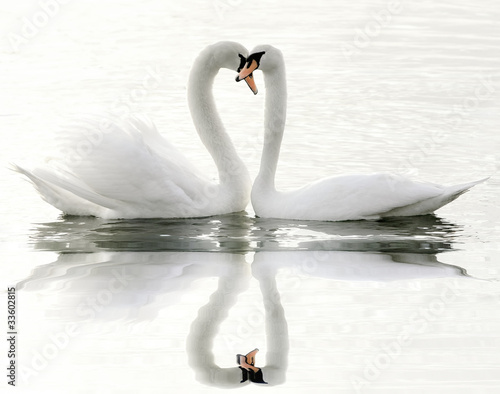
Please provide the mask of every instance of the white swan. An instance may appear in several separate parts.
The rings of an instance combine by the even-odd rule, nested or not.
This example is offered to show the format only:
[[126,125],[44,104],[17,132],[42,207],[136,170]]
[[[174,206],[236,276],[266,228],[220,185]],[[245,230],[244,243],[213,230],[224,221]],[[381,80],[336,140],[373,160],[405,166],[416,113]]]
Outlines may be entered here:
[[[242,45],[232,42],[219,42],[204,49],[196,60],[190,74],[188,89],[188,100],[192,118],[201,139],[215,161],[219,174],[219,183],[213,183],[203,177],[178,150],[160,136],[154,125],[149,121],[135,116],[108,125],[100,135],[102,139],[78,160],[68,161],[47,160],[46,165],[29,171],[19,166],[14,166],[15,170],[28,176],[45,200],[66,214],[77,215],[91,215],[105,218],[198,217],[229,213],[245,210],[250,198],[251,180],[246,167],[238,156],[217,112],[212,92],[213,82],[220,68],[226,68],[237,71],[243,66],[247,51]],[[66,135],[65,147],[74,147],[84,139],[85,134]],[[97,122],[91,122],[96,131],[101,125]]]
[[342,176],[323,179],[291,192],[280,192],[275,189],[275,175],[285,123],[287,99],[286,88],[285,65],[281,51],[269,45],[263,45],[255,48],[248,57],[246,65],[240,72],[236,81],[246,78],[257,68],[263,72],[266,89],[264,129],[265,128],[264,144],[259,172],[254,182],[251,194],[252,205],[257,216],[265,218],[340,221],[346,220],[375,219],[391,216],[410,216],[428,214],[452,201],[473,186],[485,180],[452,186],[442,186],[430,183],[415,182],[398,175],[384,174]]

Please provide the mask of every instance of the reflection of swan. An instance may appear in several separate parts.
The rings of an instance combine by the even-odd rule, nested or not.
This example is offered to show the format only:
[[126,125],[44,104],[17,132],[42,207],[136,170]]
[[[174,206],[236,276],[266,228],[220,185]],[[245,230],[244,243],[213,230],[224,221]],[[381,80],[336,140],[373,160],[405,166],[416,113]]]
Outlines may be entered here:
[[150,320],[157,317],[159,311],[179,302],[180,295],[191,291],[194,282],[203,278],[218,276],[223,277],[234,271],[233,266],[246,265],[243,255],[224,253],[192,252],[98,252],[96,253],[61,253],[55,262],[36,267],[28,277],[17,283],[16,288],[20,291],[36,292],[41,299],[46,294],[51,301],[56,294],[57,301],[47,309],[47,313],[79,323],[96,319],[108,321],[125,318],[137,321]]
[[[200,53],[191,71],[189,80],[188,99],[192,117],[200,137],[212,156],[218,169],[220,183],[216,184],[205,179],[180,152],[160,136],[154,125],[148,120],[132,117],[125,121],[105,124],[105,130],[102,122],[91,125],[101,139],[81,158],[57,162],[53,160],[46,165],[30,172],[20,167],[14,167],[30,179],[46,201],[67,214],[76,215],[90,215],[107,218],[168,217],[199,217],[241,211],[248,205],[251,183],[247,169],[239,157],[217,113],[211,87],[220,68],[227,68],[236,71],[247,51],[241,44],[230,42],[220,42],[208,47]],[[71,148],[85,141],[85,136],[77,134],[70,137],[64,146]]]
[[344,220],[371,219],[390,216],[409,216],[427,214],[432,212],[455,199],[470,188],[481,181],[452,186],[442,186],[429,183],[413,182],[401,176],[388,174],[358,175],[335,177],[325,179],[291,192],[280,192],[275,190],[275,175],[286,118],[286,84],[284,60],[280,51],[272,46],[264,45],[254,49],[247,60],[246,66],[241,70],[237,80],[245,78],[258,68],[263,70],[266,88],[265,128],[264,145],[259,173],[254,183],[251,196],[253,208],[258,216],[269,218],[280,218],[339,221]]
[[[225,368],[216,366],[212,346],[220,325],[226,318],[229,310],[237,301],[238,294],[246,291],[251,278],[250,267],[243,254],[190,252],[100,252],[96,253],[62,253],[54,263],[39,266],[25,279],[17,283],[16,288],[19,292],[30,292],[36,295],[38,303],[43,302],[43,308],[39,308],[43,322],[38,328],[41,333],[44,324],[67,322],[78,325],[79,331],[85,333],[97,326],[97,330],[104,330],[102,325],[123,324],[124,320],[136,323],[161,318],[161,314],[171,316],[168,308],[179,303],[184,295],[198,292],[194,283],[201,278],[219,277],[218,286],[206,305],[200,308],[187,337],[188,360],[198,380],[205,384],[222,387],[241,386],[242,371],[236,365]],[[258,278],[264,299],[266,332],[267,336],[266,366],[262,367],[264,374],[270,385],[282,384],[286,372],[288,352],[288,329],[273,276]],[[237,350],[229,358],[233,361]]]
[[[181,337],[185,337],[190,318],[194,313],[183,315],[182,322],[172,323],[171,319],[179,312],[174,307],[187,295],[200,294],[195,283],[200,278],[218,277],[218,286],[192,322],[186,340],[188,361],[198,381],[211,386],[224,387],[241,386],[242,373],[236,364],[221,367],[216,364],[213,347],[219,328],[231,309],[243,295],[251,280],[250,267],[243,254],[186,252],[102,252],[98,253],[61,253],[57,262],[37,267],[28,278],[17,284],[18,291],[33,292],[39,305],[41,323],[30,333],[33,339],[50,331],[44,326],[56,324],[59,331],[62,322],[78,325],[80,333],[85,334],[97,329],[100,337],[104,331],[127,321],[137,323],[154,319],[175,326]],[[252,274],[259,282],[265,313],[266,345],[257,344],[266,355],[266,363],[258,362],[269,385],[283,384],[287,375],[290,344],[287,323],[279,291],[280,285],[287,280],[287,271],[299,279],[305,276],[337,280],[360,281],[378,281],[409,280],[421,278],[464,277],[461,268],[438,263],[433,254],[372,253],[332,251],[296,251],[292,252],[257,252],[251,266]],[[109,346],[107,360],[116,366],[113,353],[120,354],[124,350]],[[179,370],[167,368],[164,381],[170,381]],[[180,352],[182,347],[175,347],[179,342],[173,341],[173,347],[161,348],[163,352]],[[158,354],[157,345],[145,350],[145,357]],[[87,357],[77,347],[71,357]],[[241,349],[232,349],[228,347],[231,361]],[[28,300],[26,307],[33,306]],[[203,296],[209,295],[203,290]]]
[[[220,276],[217,290],[212,294],[208,303],[199,310],[197,318],[193,322],[187,340],[187,351],[190,366],[195,370],[197,380],[207,385],[225,388],[243,386],[241,370],[237,367],[220,368],[215,362],[212,347],[220,325],[226,318],[231,307],[236,303],[238,295],[247,289],[250,276],[247,265],[240,265],[234,264],[233,272],[228,275]],[[288,328],[276,283],[275,275],[263,275],[258,277],[265,307],[265,321],[267,344],[266,365],[261,368],[265,381],[271,386],[282,384],[285,380],[288,363],[289,342],[288,333]]]
[[297,251],[295,252],[262,252],[256,253],[252,268],[255,275],[262,275],[262,271],[268,275],[283,268],[291,269],[295,274],[339,280],[350,281],[358,281],[387,282],[408,280],[453,277],[459,277],[470,278],[462,267],[442,263],[438,261],[434,253],[391,253],[344,251]]
[[247,289],[250,278],[249,265],[244,263],[243,255],[241,264],[234,264],[232,269],[225,275],[220,276],[217,290],[211,295],[208,304],[199,309],[197,318],[192,322],[187,339],[187,352],[189,365],[194,369],[197,380],[210,386],[227,387],[239,387],[242,376],[241,370],[237,366],[222,368],[216,364],[212,348],[220,325],[227,317],[230,308],[236,303],[238,294]]
[[[62,253],[54,263],[37,266],[29,276],[17,284],[17,290],[34,291],[42,294],[56,292],[57,315],[83,321],[91,317],[104,316],[108,319],[123,317],[139,319],[149,319],[155,317],[159,309],[175,303],[178,298],[177,294],[186,292],[197,279],[216,276],[227,285],[223,304],[215,303],[212,308],[232,306],[238,293],[245,289],[248,278],[243,254],[195,252],[100,252],[96,253]],[[276,284],[274,276],[278,270],[285,268],[290,269],[297,274],[338,280],[359,281],[382,281],[409,280],[421,278],[457,277],[470,278],[462,267],[440,263],[436,258],[437,251],[432,250],[427,253],[398,253],[343,251],[316,251],[268,251],[255,253],[252,271],[259,280],[266,307],[266,313],[273,314],[278,302],[272,299],[276,293]],[[86,301],[90,297],[103,301],[101,306]],[[211,311],[210,321],[215,324],[215,311]],[[268,359],[271,344],[268,342]],[[223,291],[221,284],[217,294]]]

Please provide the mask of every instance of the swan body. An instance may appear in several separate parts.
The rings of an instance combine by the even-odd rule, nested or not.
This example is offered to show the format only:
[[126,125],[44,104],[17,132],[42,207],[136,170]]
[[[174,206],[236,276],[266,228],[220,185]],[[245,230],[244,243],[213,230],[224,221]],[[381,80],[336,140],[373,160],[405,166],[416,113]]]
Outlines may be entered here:
[[[157,217],[172,218],[209,216],[244,210],[250,200],[251,181],[248,171],[239,157],[217,113],[212,91],[213,82],[220,68],[226,68],[237,71],[240,59],[247,55],[247,50],[236,42],[219,42],[204,49],[196,60],[190,74],[188,88],[188,101],[193,121],[202,141],[215,161],[219,174],[219,183],[210,182],[192,165],[186,157],[160,135],[152,122],[142,117],[134,116],[113,122],[100,134],[102,138],[76,160],[49,160],[42,166],[30,171],[20,166],[13,168],[29,178],[45,200],[66,214],[75,215],[91,215],[106,218],[146,218]],[[85,135],[77,133],[65,136],[64,146],[72,148],[86,139]],[[90,128],[99,129],[99,122],[90,120]]]
[[416,182],[399,175],[390,174],[356,175],[329,177],[305,186],[297,190],[286,192],[277,191],[275,187],[275,176],[281,143],[285,127],[287,98],[286,88],[285,65],[281,51],[269,45],[255,47],[248,58],[246,64],[237,77],[237,81],[245,78],[258,68],[263,72],[266,89],[264,129],[264,144],[259,172],[254,182],[251,193],[252,205],[257,216],[265,218],[337,221],[371,219],[393,216],[409,216],[429,214],[455,199],[475,185],[485,180],[451,186],[443,186],[431,183]]
[[257,216],[265,218],[272,218],[306,220],[325,220],[334,221],[379,219],[383,217],[398,216],[411,216],[429,214],[453,200],[476,184],[482,181],[453,186],[442,186],[429,183],[415,182],[398,175],[381,173],[369,175],[350,175],[326,178],[290,192],[271,191],[258,184],[254,186],[251,194],[252,204]]

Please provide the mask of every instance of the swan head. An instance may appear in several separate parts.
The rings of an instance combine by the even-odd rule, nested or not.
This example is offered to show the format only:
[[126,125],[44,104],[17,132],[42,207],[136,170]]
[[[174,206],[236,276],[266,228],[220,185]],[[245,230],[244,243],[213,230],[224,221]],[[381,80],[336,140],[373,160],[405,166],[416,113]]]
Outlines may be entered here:
[[[244,66],[240,66],[236,80],[238,82],[243,79],[247,80],[251,76],[253,81],[253,71],[259,69],[265,73],[273,71],[275,69],[283,63],[283,57],[280,50],[270,45],[259,45],[252,50],[250,54],[246,59]],[[251,88],[255,95],[257,91]]]
[[[220,41],[205,48],[199,56],[201,66],[205,72],[208,68],[216,71],[220,68],[226,68],[239,73],[243,68],[247,62],[248,50],[239,43],[231,41]],[[252,91],[257,95],[257,88],[253,79],[253,75],[251,73],[244,78],[244,79]]]
[[205,67],[209,66],[214,69],[225,68],[235,71],[240,69],[244,63],[243,59],[245,59],[248,55],[248,50],[242,45],[236,42],[230,41],[221,41],[207,46],[200,54],[198,58],[201,64]]

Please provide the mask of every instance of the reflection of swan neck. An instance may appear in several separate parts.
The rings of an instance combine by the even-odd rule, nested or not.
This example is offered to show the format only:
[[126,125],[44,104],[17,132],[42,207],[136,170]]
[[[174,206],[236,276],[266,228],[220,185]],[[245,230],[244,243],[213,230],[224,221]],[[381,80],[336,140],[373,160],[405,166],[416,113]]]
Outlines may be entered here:
[[256,190],[275,190],[274,185],[275,176],[286,119],[287,95],[285,67],[281,56],[278,65],[271,70],[263,70],[266,90],[264,127],[265,131],[264,140],[264,144],[261,161],[260,170],[255,182],[255,186]]
[[221,368],[216,364],[212,348],[220,325],[228,315],[230,309],[237,301],[238,294],[247,289],[250,278],[249,265],[243,261],[241,256],[236,255],[235,259],[228,275],[220,277],[217,290],[210,297],[209,303],[199,309],[198,315],[191,325],[186,344],[189,365],[194,369],[197,380],[208,385],[222,387],[231,387],[240,386],[241,370],[237,367]]
[[249,180],[249,176],[245,166],[239,157],[228,134],[226,132],[223,124],[218,114],[212,91],[213,83],[215,78],[223,64],[217,61],[217,57],[213,52],[212,47],[208,47],[197,58],[190,74],[188,85],[188,103],[193,121],[201,140],[213,158],[218,169],[221,184],[233,182],[233,188],[237,187],[234,182],[238,182],[245,188]]

